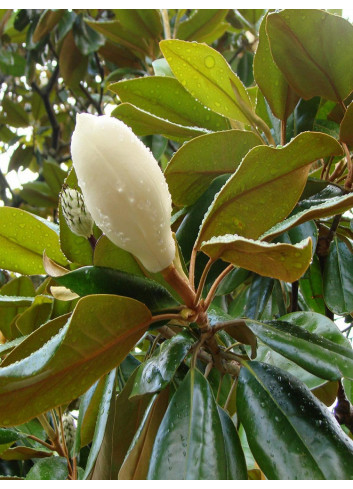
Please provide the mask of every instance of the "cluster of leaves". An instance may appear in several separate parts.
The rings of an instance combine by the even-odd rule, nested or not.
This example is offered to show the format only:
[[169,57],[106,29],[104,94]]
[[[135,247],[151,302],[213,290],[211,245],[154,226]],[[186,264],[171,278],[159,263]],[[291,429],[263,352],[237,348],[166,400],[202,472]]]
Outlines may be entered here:
[[[13,149],[8,171],[29,168],[39,176],[17,191],[1,173],[0,242],[1,289],[0,294],[0,467],[4,478],[51,479],[81,478],[106,479],[347,479],[352,478],[353,352],[349,336],[353,319],[353,227],[349,211],[353,205],[353,167],[352,163],[353,105],[352,25],[337,14],[319,10],[266,12],[261,10],[116,10],[78,11],[1,10],[0,14],[2,105],[0,116],[0,136],[4,150]],[[172,223],[179,249],[179,268],[189,275],[195,294],[195,310],[208,314],[201,320],[162,274],[149,274],[132,255],[116,246],[96,227],[93,241],[74,234],[63,217],[59,196],[63,183],[74,189],[78,183],[71,165],[69,146],[77,112],[101,113],[114,103],[113,115],[126,123],[149,146],[165,172],[173,203]],[[346,336],[333,323],[334,314],[346,321]],[[339,424],[327,407],[338,401],[334,412]],[[70,415],[78,410],[77,422]]]

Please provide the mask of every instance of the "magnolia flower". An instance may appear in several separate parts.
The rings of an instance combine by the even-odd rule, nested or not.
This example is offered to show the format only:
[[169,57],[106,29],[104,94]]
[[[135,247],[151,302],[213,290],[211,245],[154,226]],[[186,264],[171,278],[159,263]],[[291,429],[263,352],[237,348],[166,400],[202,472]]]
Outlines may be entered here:
[[61,206],[64,217],[71,231],[76,235],[88,238],[93,234],[93,220],[85,205],[82,194],[78,190],[67,187],[64,187],[61,193]]
[[170,226],[171,206],[171,197],[163,174],[152,154],[125,124],[117,119],[106,116],[95,116],[87,114],[77,115],[76,127],[72,137],[71,149],[73,162],[86,206],[96,223],[114,244],[136,256],[149,272],[158,272],[168,267],[173,261],[175,254],[175,245]]

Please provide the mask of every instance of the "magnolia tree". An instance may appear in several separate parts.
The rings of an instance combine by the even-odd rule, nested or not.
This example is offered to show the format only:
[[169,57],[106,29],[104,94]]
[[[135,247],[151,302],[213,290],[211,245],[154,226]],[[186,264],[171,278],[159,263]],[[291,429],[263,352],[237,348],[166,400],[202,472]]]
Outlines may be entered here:
[[[353,166],[350,154],[353,143],[353,26],[339,15],[321,10],[193,10],[37,11],[2,11],[2,39],[1,66],[4,71],[1,120],[4,149],[14,146],[9,169],[27,167],[39,175],[20,190],[12,188],[2,173],[4,207],[0,207],[0,264],[3,269],[0,296],[0,458],[1,478],[56,479],[351,479],[353,475],[353,353],[350,339],[353,305],[353,261],[352,248]],[[18,57],[28,55],[22,73]],[[48,66],[42,77],[40,64]]]

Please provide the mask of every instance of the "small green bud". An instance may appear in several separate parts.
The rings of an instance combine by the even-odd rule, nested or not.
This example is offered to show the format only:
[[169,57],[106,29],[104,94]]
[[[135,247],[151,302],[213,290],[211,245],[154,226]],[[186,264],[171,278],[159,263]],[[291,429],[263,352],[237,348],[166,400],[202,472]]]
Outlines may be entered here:
[[[69,453],[70,453],[73,447],[75,441],[76,431],[76,427],[75,422],[73,416],[69,413],[65,413],[62,417],[63,429],[65,438],[65,442]],[[62,439],[61,430],[59,430],[59,440],[62,445],[63,440]]]
[[61,201],[62,211],[67,224],[71,231],[76,235],[88,238],[93,234],[93,225],[94,223],[92,218],[84,203],[83,195],[78,190],[70,188],[66,186],[63,189],[61,193]]

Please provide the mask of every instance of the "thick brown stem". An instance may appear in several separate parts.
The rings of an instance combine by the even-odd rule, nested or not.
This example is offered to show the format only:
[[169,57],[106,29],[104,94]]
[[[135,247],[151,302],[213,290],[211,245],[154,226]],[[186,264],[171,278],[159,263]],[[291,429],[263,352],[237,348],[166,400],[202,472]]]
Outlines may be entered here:
[[196,295],[194,290],[191,287],[188,281],[181,275],[173,264],[171,264],[165,269],[161,272],[164,278],[174,289],[182,298],[187,306],[193,310],[195,303],[195,299]]

